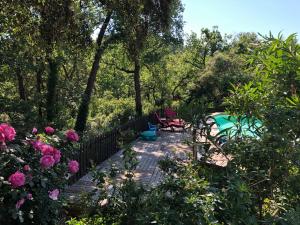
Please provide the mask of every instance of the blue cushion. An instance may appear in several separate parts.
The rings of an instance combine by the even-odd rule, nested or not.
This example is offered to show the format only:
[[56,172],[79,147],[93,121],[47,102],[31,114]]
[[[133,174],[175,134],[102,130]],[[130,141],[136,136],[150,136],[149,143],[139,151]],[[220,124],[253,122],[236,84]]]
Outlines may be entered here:
[[158,129],[157,125],[154,125],[149,122],[148,121],[148,126],[149,130],[153,131],[156,130],[154,131],[158,130]]
[[157,131],[149,130],[147,131],[145,131],[141,133],[141,138],[145,140],[155,140],[157,139],[156,132]]

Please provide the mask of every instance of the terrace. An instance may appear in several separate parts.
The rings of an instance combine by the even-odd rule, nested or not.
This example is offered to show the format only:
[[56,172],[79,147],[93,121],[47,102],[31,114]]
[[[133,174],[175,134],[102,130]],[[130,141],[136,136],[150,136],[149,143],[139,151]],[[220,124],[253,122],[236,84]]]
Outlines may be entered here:
[[[159,161],[167,157],[188,161],[192,158],[193,148],[187,142],[191,142],[192,134],[190,130],[182,131],[183,130],[175,130],[175,133],[170,130],[161,129],[158,133],[158,138],[154,141],[146,141],[137,136],[137,138],[130,143],[131,148],[137,153],[138,165],[134,173],[134,180],[141,184],[146,188],[149,189],[158,185],[163,179],[163,174],[159,167]],[[86,166],[90,162],[91,158],[95,159],[94,156],[101,155],[101,152],[105,152],[106,159],[101,162],[97,165],[97,170],[104,172],[108,172],[111,168],[113,166],[117,165],[122,169],[123,151],[122,149],[115,149],[117,145],[115,142],[117,131],[112,131],[106,135],[102,135],[98,141],[102,142],[106,142],[106,144],[97,144],[97,137],[93,140],[89,141],[88,145],[83,144],[78,159],[82,164],[81,171],[75,182],[66,189],[65,193],[71,202],[83,194],[88,193],[96,189],[96,184],[93,180],[92,174]],[[122,129],[136,128],[135,133],[142,130],[147,126],[146,121],[153,118],[153,116],[147,116],[136,120],[134,120],[124,125]],[[225,157],[220,154],[213,154],[210,159],[209,163],[222,167],[226,166],[228,161]],[[117,182],[120,182],[126,178],[124,172],[116,177]],[[212,134],[216,134],[218,131],[217,125],[213,125],[212,130]],[[197,142],[204,142],[206,138],[198,135]],[[89,153],[93,150],[93,154]]]

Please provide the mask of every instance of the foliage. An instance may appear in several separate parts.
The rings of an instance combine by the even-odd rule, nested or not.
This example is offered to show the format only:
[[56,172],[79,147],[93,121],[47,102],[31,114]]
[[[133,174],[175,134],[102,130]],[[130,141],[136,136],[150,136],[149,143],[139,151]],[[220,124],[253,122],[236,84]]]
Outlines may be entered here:
[[212,214],[214,202],[213,196],[209,190],[209,184],[197,175],[199,173],[192,167],[187,167],[181,162],[170,163],[176,167],[170,167],[165,165],[171,165],[167,161],[174,162],[168,159],[160,163],[168,176],[166,180],[156,188],[150,189],[146,189],[133,180],[134,176],[133,170],[136,166],[135,153],[130,148],[125,150],[124,155],[124,166],[126,179],[120,184],[116,184],[110,188],[110,192],[104,195],[106,204],[103,206],[103,196],[99,198],[101,206],[95,206],[94,215],[79,221],[72,219],[67,223],[74,224],[79,223],[88,224],[147,224],[151,223],[164,224],[196,224],[198,220],[208,225],[210,221],[214,221]]
[[[71,175],[78,171],[78,162],[69,160],[76,151],[78,137],[73,131],[69,131],[65,134],[61,132],[54,131],[52,127],[46,127],[44,133],[37,134],[37,128],[33,129],[32,134],[28,135],[25,139],[18,139],[10,143],[2,141],[0,158],[1,164],[1,177],[0,188],[1,196],[0,203],[1,207],[0,214],[0,221],[4,224],[56,224],[60,216],[64,201],[60,194],[64,189]],[[14,180],[11,174],[17,174]],[[1,123],[1,128],[5,125]],[[3,134],[1,129],[0,135]]]
[[264,128],[263,132],[258,139],[251,139],[235,140],[225,145],[225,150],[226,154],[234,155],[234,160],[231,161],[230,166],[234,168],[251,189],[255,197],[257,216],[261,222],[267,224],[278,220],[284,216],[286,210],[290,210],[295,209],[299,202],[299,185],[295,181],[299,176],[299,165],[298,160],[300,155],[299,140],[299,129],[295,124],[299,123],[299,111],[297,108],[297,95],[296,90],[299,86],[297,81],[299,65],[298,63],[299,47],[295,40],[295,36],[291,35],[284,41],[280,36],[277,40],[274,37],[266,38],[265,43],[261,48],[257,49],[257,54],[253,55],[250,60],[256,67],[256,75],[254,80],[243,86],[235,87],[230,97],[226,99],[230,113],[237,115],[246,115],[250,117],[254,116],[262,120]]
[[198,78],[193,89],[190,94],[190,101],[194,99],[200,98],[205,99],[205,101],[212,104],[212,108],[216,109],[220,109],[225,97],[229,96],[231,86],[234,85],[238,86],[244,84],[251,79],[251,75],[248,75],[244,69],[243,71],[244,60],[237,56],[231,53],[223,54],[225,53],[216,53],[213,57],[209,59],[206,65],[206,68],[199,73]]
[[223,40],[221,33],[218,31],[218,27],[214,26],[211,31],[207,28],[205,28],[201,29],[201,34],[200,38],[197,38],[197,34],[193,33],[189,36],[188,35],[187,43],[187,47],[192,57],[191,59],[187,61],[187,62],[200,69],[205,67],[206,61],[209,56],[213,56],[215,52],[223,50],[225,43]]
[[93,130],[97,132],[100,130],[104,131],[106,129],[110,129],[124,123],[130,119],[134,114],[134,99],[126,98],[122,98],[116,99],[112,97],[110,93],[105,93],[105,97],[101,98],[93,99],[92,106],[92,113],[90,116],[89,123],[91,127],[90,130],[91,132]]
[[113,187],[110,188],[110,192],[104,194],[105,200],[101,197],[98,205],[95,205],[95,211],[87,217],[78,220],[72,219],[66,223],[75,224],[149,224],[153,223],[158,224],[250,224],[258,224],[254,212],[251,191],[236,175],[227,172],[225,168],[220,168],[201,162],[196,162],[176,160],[171,158],[166,158],[160,162],[160,167],[164,171],[165,177],[161,184],[153,188],[149,187],[146,189],[132,179],[132,173],[120,184],[113,183]]
[[[145,66],[158,64],[159,58],[171,53],[179,46],[182,46],[182,20],[181,16],[182,8],[180,1],[173,1],[154,4],[150,0],[145,6],[142,0],[139,4],[128,2],[128,7],[121,6],[118,1],[103,2],[89,1],[57,1],[28,2],[18,1],[12,3],[8,2],[0,11],[2,25],[0,36],[1,47],[0,56],[1,89],[0,110],[10,116],[15,126],[23,132],[32,126],[45,125],[50,122],[61,128],[75,126],[76,118],[79,112],[80,102],[85,102],[83,96],[87,81],[87,76],[91,71],[96,52],[101,50],[100,70],[93,74],[94,78],[101,77],[100,81],[95,83],[95,89],[89,86],[89,90],[93,90],[93,96],[101,99],[106,98],[105,92],[119,92],[113,97],[117,99],[121,97],[131,99],[135,97],[134,83],[132,73],[124,72],[133,70],[134,64],[128,55],[127,43],[134,40],[128,32],[133,30],[133,24],[129,23],[127,10],[137,12],[130,19],[137,22],[135,26],[140,26],[144,22],[137,15],[141,14],[150,15],[149,25],[149,29],[143,41],[145,47],[140,51],[141,71],[141,77],[151,77]],[[99,48],[94,39],[99,26],[103,25],[106,15],[110,10],[114,11],[113,16],[114,20],[110,21],[103,37],[103,42]],[[142,102],[145,107],[145,112],[150,111],[154,99],[148,99],[149,93],[143,78],[141,82],[141,92]],[[95,115],[95,118],[105,116],[100,112],[91,110],[84,115]],[[169,48],[169,52],[161,51],[154,42],[158,43],[164,48]],[[165,66],[161,65],[157,68],[160,70]],[[88,123],[94,122],[92,117]],[[15,11],[14,16],[9,13]],[[160,76],[165,75],[164,71]],[[105,126],[110,124],[105,122]]]
[[[1,152],[0,156],[1,172],[0,189],[1,221],[6,219],[5,223],[45,224],[54,223],[63,203],[61,198],[55,201],[56,189],[62,190],[67,181],[64,176],[68,166],[74,172],[78,166],[75,162],[66,165],[77,144],[64,141],[63,133],[28,135],[27,130],[35,125],[39,130],[50,123],[62,129],[79,124],[81,132],[86,126],[86,134],[99,133],[113,128],[140,114],[168,106],[179,108],[180,115],[189,123],[193,135],[188,143],[193,146],[195,160],[199,149],[202,158],[198,161],[179,161],[167,159],[159,163],[165,174],[165,180],[155,188],[142,187],[134,181],[134,171],[137,162],[134,152],[128,148],[124,151],[126,181],[118,185],[113,178],[123,169],[113,168],[110,174],[100,174],[94,171],[99,188],[102,192],[92,214],[80,221],[73,219],[68,224],[272,224],[296,224],[299,220],[299,187],[300,127],[300,98],[298,93],[300,86],[300,47],[295,34],[284,39],[280,33],[277,38],[272,35],[260,37],[253,33],[241,33],[232,37],[227,35],[222,36],[217,27],[201,29],[199,37],[193,32],[183,43],[182,25],[182,4],[180,0],[164,1],[117,1],[69,0],[17,1],[5,1],[0,10],[1,29],[0,34],[0,109],[1,121],[11,123],[18,131],[19,138],[12,142],[10,137],[3,136],[4,124],[0,129]],[[224,143],[221,132],[215,137],[211,134],[214,123],[207,122],[206,117],[209,112],[226,109],[229,114],[237,117],[237,127],[243,118],[260,119],[263,125],[256,138],[249,138],[238,132]],[[50,169],[41,169],[40,161],[44,153],[35,150],[31,142],[37,141],[38,135],[40,140],[62,150],[61,162],[51,163],[52,153],[59,157],[57,149],[48,156]],[[225,169],[207,163],[217,152],[229,160]],[[26,175],[26,184],[13,188],[10,176],[18,171]],[[130,140],[138,134],[129,130],[123,133],[125,139]],[[204,136],[214,147],[208,148],[210,144],[201,142],[198,136]],[[113,183],[112,189],[107,192],[104,181]],[[18,172],[15,177],[23,178]],[[77,135],[71,135],[74,141]]]

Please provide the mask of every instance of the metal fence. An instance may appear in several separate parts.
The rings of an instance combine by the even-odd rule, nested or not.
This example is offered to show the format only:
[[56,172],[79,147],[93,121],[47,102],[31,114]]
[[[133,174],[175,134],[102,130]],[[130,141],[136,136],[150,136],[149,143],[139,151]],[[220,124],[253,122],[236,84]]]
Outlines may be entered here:
[[91,137],[86,141],[81,144],[78,153],[72,157],[79,162],[80,167],[79,171],[70,181],[70,183],[74,183],[87,173],[92,164],[98,164],[104,161],[120,150],[122,144],[120,143],[126,144],[134,140],[138,137],[140,132],[148,129],[148,122],[153,122],[154,119],[152,114],[133,119],[122,125],[106,133],[102,134],[98,136]]

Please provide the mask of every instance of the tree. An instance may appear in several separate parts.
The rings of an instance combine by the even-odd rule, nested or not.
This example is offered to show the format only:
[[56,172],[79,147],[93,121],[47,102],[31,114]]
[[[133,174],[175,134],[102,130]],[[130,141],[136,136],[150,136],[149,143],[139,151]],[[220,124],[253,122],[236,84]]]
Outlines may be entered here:
[[[18,113],[24,114],[31,114],[32,121],[49,122],[53,122],[58,126],[65,126],[61,121],[68,116],[61,118],[61,110],[68,110],[68,105],[61,106],[63,97],[59,94],[66,91],[66,86],[61,85],[62,72],[66,72],[64,63],[74,55],[81,51],[81,55],[86,56],[85,50],[89,50],[90,38],[96,15],[92,9],[96,3],[89,1],[84,1],[87,7],[83,7],[82,1],[70,1],[57,0],[53,1],[13,1],[15,2],[7,1],[5,5],[0,11],[1,27],[0,40],[2,48],[0,52],[1,56],[1,69],[9,65],[9,71],[3,70],[7,76],[6,82],[12,81],[12,74],[15,74],[16,85],[20,98],[27,101],[27,106],[30,112],[21,112],[18,108]],[[16,109],[19,104],[15,104],[10,107]],[[13,14],[9,13],[12,11],[16,12]],[[20,100],[20,104],[25,105]],[[34,115],[39,114],[38,118]]]
[[89,110],[89,106],[92,93],[96,79],[96,77],[99,67],[99,63],[103,53],[105,49],[105,46],[103,46],[103,41],[105,34],[107,28],[111,18],[112,12],[113,11],[109,10],[106,15],[105,19],[101,27],[100,31],[98,35],[96,44],[97,46],[96,52],[95,54],[93,63],[89,76],[85,91],[82,98],[81,103],[79,107],[75,128],[76,131],[83,132],[85,128],[88,114]]
[[216,51],[222,51],[224,47],[224,42],[221,34],[218,30],[218,26],[214,26],[211,32],[208,28],[205,28],[201,29],[201,34],[199,38],[198,38],[196,33],[192,33],[192,34],[188,36],[187,43],[186,45],[190,52],[191,56],[191,58],[186,60],[187,63],[189,63],[199,69],[203,69],[205,67],[206,61],[208,56],[213,56]]
[[141,55],[144,48],[144,45],[150,33],[156,34],[168,29],[172,15],[177,13],[177,9],[180,4],[175,0],[167,4],[166,2],[162,1],[161,4],[150,1],[143,1],[135,2],[137,1],[110,2],[110,4],[104,5],[101,7],[108,7],[108,14],[100,30],[97,41],[97,48],[85,93],[83,96],[76,121],[75,129],[81,132],[85,129],[89,108],[89,104],[97,73],[99,66],[100,59],[106,46],[102,43],[108,23],[112,17],[112,28],[110,32],[111,37],[107,37],[108,40],[114,37],[118,36],[123,38],[123,42],[128,52],[129,58],[133,61],[134,69],[129,73],[133,73],[134,81],[136,111],[136,115],[142,115],[142,110],[141,87],[140,81],[141,59]]
[[72,1],[54,0],[56,1],[44,1],[35,5],[35,9],[37,13],[41,16],[40,27],[41,36],[45,53],[45,58],[48,64],[49,74],[48,72],[47,93],[46,107],[47,117],[47,122],[51,122],[55,119],[56,109],[56,103],[57,85],[59,77],[60,55],[59,43],[67,39],[70,33],[70,29],[72,26],[72,22],[73,16],[71,8]]
[[256,33],[253,33],[248,32],[244,33],[240,33],[234,37],[232,42],[231,45],[231,49],[237,54],[250,54],[255,48],[259,47],[260,43],[260,42]]
[[163,32],[167,33],[170,28],[178,18],[178,14],[181,9],[180,1],[175,0],[169,1],[160,1],[154,2],[149,0],[145,1],[140,0],[138,1],[125,1],[121,4],[118,5],[117,24],[117,29],[125,38],[124,45],[134,65],[134,70],[133,74],[134,80],[135,97],[136,111],[136,115],[141,116],[143,112],[142,105],[140,76],[141,66],[141,58],[147,38],[151,35],[162,35]]
[[198,78],[195,83],[195,87],[191,90],[190,95],[188,102],[190,102],[195,99],[202,99],[211,104],[211,108],[212,107],[216,109],[224,108],[223,104],[224,98],[230,94],[230,89],[232,85],[240,85],[244,84],[250,80],[251,76],[250,72],[246,72],[244,67],[245,61],[240,57],[232,53],[223,53],[219,52],[221,53],[217,53],[207,61],[206,68],[198,73]]

